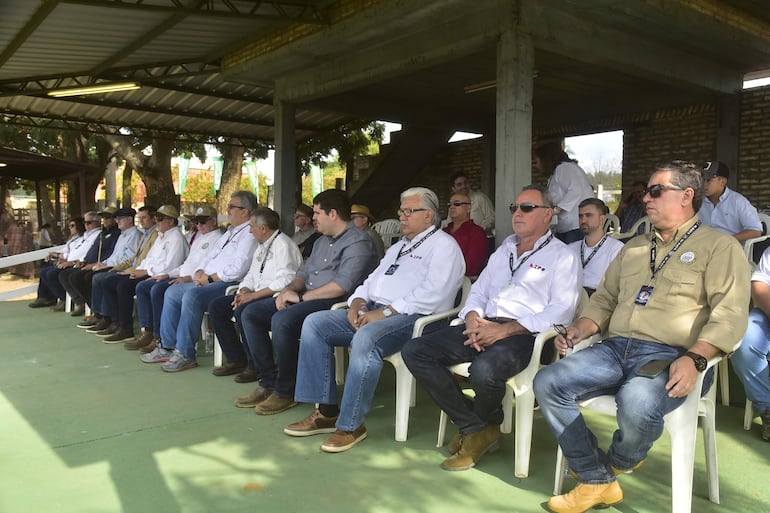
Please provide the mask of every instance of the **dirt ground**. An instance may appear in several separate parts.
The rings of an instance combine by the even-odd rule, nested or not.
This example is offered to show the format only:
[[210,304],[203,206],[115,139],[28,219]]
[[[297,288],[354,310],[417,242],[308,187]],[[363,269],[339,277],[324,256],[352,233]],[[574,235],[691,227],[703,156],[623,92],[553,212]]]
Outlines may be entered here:
[[[0,276],[0,293],[6,292],[31,285],[37,284],[37,278],[33,279],[25,279],[11,274],[5,270],[2,270]],[[35,295],[36,294],[33,293],[15,298],[15,300],[28,299],[34,299]]]

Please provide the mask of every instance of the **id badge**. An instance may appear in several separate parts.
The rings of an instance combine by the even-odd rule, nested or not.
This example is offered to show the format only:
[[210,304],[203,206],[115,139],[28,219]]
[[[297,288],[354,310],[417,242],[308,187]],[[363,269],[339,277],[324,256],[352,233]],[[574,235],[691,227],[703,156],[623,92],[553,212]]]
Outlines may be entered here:
[[637,305],[641,306],[645,306],[648,302],[652,294],[654,287],[652,286],[642,286],[634,302]]
[[399,266],[398,264],[393,264],[386,270],[385,275],[393,275]]

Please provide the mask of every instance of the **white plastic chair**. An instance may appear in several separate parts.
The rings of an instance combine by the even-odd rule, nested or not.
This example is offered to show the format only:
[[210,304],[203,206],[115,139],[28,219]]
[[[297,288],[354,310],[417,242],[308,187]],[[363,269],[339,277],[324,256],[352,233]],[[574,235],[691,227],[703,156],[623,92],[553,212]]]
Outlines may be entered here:
[[[501,433],[510,433],[512,429],[513,405],[513,399],[516,399],[514,455],[514,472],[516,477],[523,478],[528,477],[530,458],[535,398],[533,388],[533,381],[536,374],[541,367],[541,356],[542,350],[546,343],[550,343],[557,334],[553,328],[549,329],[538,334],[534,343],[532,356],[527,366],[518,374],[508,379],[503,404],[504,419],[501,428]],[[443,446],[445,441],[446,427],[448,418],[445,412],[441,410],[437,439],[437,447]],[[468,362],[448,367],[453,373],[466,377],[470,375],[469,369],[472,363]],[[575,316],[576,319],[589,302],[589,297],[585,290],[581,290],[581,296]]]
[[[213,349],[214,359],[213,366],[217,368],[221,367],[223,363],[223,355],[216,333],[214,333],[214,338]],[[204,315],[201,328],[202,336],[205,337],[208,330],[209,318],[207,311]],[[232,285],[227,287],[224,294],[225,296],[236,293],[238,289],[238,285]]]
[[762,213],[758,213],[758,216],[762,224],[763,230],[763,235],[770,235],[770,215],[769,215]]
[[648,233],[652,230],[652,226],[648,216],[644,216],[637,220],[635,224],[627,232],[623,232],[619,233],[616,232],[611,235],[618,240],[624,240],[629,239],[637,235],[639,230],[641,229],[641,233]]
[[[393,365],[396,373],[396,414],[395,441],[407,441],[410,407],[415,407],[416,387],[416,381],[402,360],[400,351],[383,359]],[[414,324],[411,338],[417,338],[421,336],[427,326],[437,321],[451,318],[457,315],[464,305],[469,293],[471,285],[470,280],[465,276],[460,291],[460,300],[455,307],[447,311],[421,317]],[[338,384],[343,384],[345,347],[335,347],[335,364],[336,380]],[[332,309],[347,308],[346,302],[333,305]]]
[[770,240],[770,235],[764,235],[762,236],[748,239],[743,242],[744,251],[748,261],[752,269],[755,269],[761,259],[762,251],[756,251],[761,248],[766,249],[767,245],[764,241]]
[[400,238],[402,235],[400,221],[396,219],[386,219],[376,223],[371,227],[382,237],[386,249],[390,247],[394,238]]
[[754,417],[752,402],[747,397],[746,400],[744,414],[744,430],[750,430]]
[[606,220],[604,226],[604,231],[610,233],[619,233],[621,224],[619,217],[613,214],[606,214]]
[[[682,405],[664,417],[664,425],[671,438],[672,513],[690,513],[692,504],[692,490],[698,417],[702,417],[702,422],[709,489],[709,499],[719,505],[719,488],[715,420],[716,388],[714,384],[704,397],[700,398],[705,371],[699,374],[693,390]],[[604,395],[578,403],[581,407],[597,411],[609,415],[616,416],[617,409],[614,395]],[[553,495],[562,494],[563,479],[567,469],[567,462],[559,446],[557,455]],[[573,350],[584,349],[599,340],[598,335],[580,342]],[[709,360],[709,369],[723,358],[719,356]]]

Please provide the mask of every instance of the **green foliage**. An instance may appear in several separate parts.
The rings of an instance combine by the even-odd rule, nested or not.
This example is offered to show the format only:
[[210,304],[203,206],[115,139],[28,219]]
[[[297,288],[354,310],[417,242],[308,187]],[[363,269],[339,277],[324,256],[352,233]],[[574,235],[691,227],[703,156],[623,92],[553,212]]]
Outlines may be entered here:
[[[335,187],[336,179],[341,178],[344,182],[346,175],[346,170],[338,163],[331,163],[326,168],[322,168],[323,180],[323,185],[322,190],[331,189]],[[312,191],[312,182],[309,174],[302,177],[302,202],[307,205],[312,206],[312,200],[313,196]]]
[[587,173],[588,178],[592,186],[595,188],[600,184],[606,189],[622,189],[622,174],[619,172],[613,172],[597,171],[593,173]]
[[356,120],[329,131],[317,135],[297,145],[298,166],[303,176],[309,175],[311,163],[323,169],[329,165],[329,156],[336,153],[337,163],[343,167],[352,162],[355,157],[371,153],[371,143],[381,144],[384,134],[385,127],[382,123]]
[[186,203],[203,203],[214,204],[216,199],[213,187],[213,170],[204,170],[192,176],[188,176],[184,193],[181,200]]

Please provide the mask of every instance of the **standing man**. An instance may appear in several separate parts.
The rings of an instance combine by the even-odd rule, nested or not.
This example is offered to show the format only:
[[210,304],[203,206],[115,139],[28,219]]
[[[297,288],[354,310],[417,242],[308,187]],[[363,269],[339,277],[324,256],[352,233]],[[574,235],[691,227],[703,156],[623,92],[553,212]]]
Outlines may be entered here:
[[[252,306],[255,300],[272,297],[292,281],[303,262],[302,256],[297,246],[289,236],[280,231],[280,221],[278,213],[266,207],[260,207],[255,210],[250,219],[250,232],[258,244],[249,270],[239,285],[237,293],[225,296],[217,297],[210,301],[208,307],[209,317],[227,361],[225,365],[212,371],[215,376],[224,376],[236,374],[235,382],[248,382],[257,380],[255,360],[259,353],[249,345],[250,335],[243,330],[241,319],[244,311]],[[237,407],[251,407],[256,406],[247,401],[244,403],[236,401]],[[239,338],[235,325],[236,323],[241,334]],[[231,322],[234,316],[237,323]]]
[[570,243],[569,247],[578,255],[583,269],[583,286],[589,296],[594,293],[602,279],[608,266],[622,248],[624,243],[611,237],[605,232],[604,227],[609,210],[604,202],[597,198],[589,198],[582,201],[579,206],[579,228],[585,235],[583,240]]
[[[650,178],[644,199],[654,231],[631,239],[610,265],[601,284],[581,318],[566,330],[566,337],[556,337],[556,348],[564,355],[569,347],[596,333],[607,333],[610,338],[541,369],[534,380],[534,390],[543,415],[579,480],[578,484],[570,493],[550,498],[547,506],[556,513],[580,513],[597,506],[618,504],[624,496],[615,476],[639,468],[653,444],[662,434],[665,415],[682,404],[694,386],[698,373],[706,370],[708,360],[720,353],[730,353],[737,348],[747,322],[749,295],[749,267],[742,249],[734,239],[703,225],[696,215],[703,198],[703,178],[700,169],[690,163],[675,160],[658,168]],[[587,428],[578,405],[579,401],[605,394],[616,394],[618,427],[607,453],[600,449],[596,437]],[[670,362],[669,367],[656,375],[644,367],[652,361],[656,366],[661,360]],[[713,372],[704,377],[704,392],[712,384]]]
[[763,440],[770,442],[770,367],[768,360],[770,356],[770,249],[766,249],[763,254],[758,266],[751,277],[751,296],[755,307],[750,311],[747,329],[740,346],[730,358],[736,373],[743,383],[748,399],[752,401],[754,409],[760,414],[762,422],[761,436]]
[[335,303],[345,299],[364,279],[377,264],[375,249],[370,237],[356,228],[350,220],[351,205],[345,191],[333,189],[319,193],[313,200],[314,221],[318,231],[323,234],[316,242],[312,253],[295,277],[275,298],[270,297],[257,300],[241,315],[241,327],[253,356],[260,384],[251,395],[238,398],[237,402],[254,404],[256,413],[262,415],[279,413],[298,404],[294,400],[300,333],[303,321],[311,313],[329,308]]
[[[348,450],[367,436],[364,419],[370,408],[385,357],[398,352],[411,335],[415,321],[421,316],[448,310],[452,307],[465,270],[462,254],[453,239],[441,230],[437,196],[433,191],[419,186],[402,192],[399,212],[403,241],[391,246],[379,265],[348,299],[348,310],[323,311],[310,315],[303,325],[297,375],[296,401],[320,404],[307,418],[287,426],[283,431],[290,436],[307,436],[322,433],[333,433],[320,447],[326,452],[342,452]],[[341,405],[337,406],[334,355],[335,346],[351,347],[350,360]]]
[[209,302],[216,297],[223,295],[226,288],[237,283],[246,273],[257,242],[250,236],[248,219],[257,207],[256,197],[250,191],[238,191],[232,194],[227,208],[230,224],[226,232],[219,237],[193,275],[192,282],[178,283],[168,289],[165,294],[161,318],[161,345],[157,346],[151,353],[143,354],[139,358],[146,363],[162,363],[161,369],[166,372],[178,372],[197,367],[195,346],[201,335],[201,322]]
[[[469,179],[465,173],[461,172],[457,172],[449,176],[453,194],[459,193],[469,197],[471,204],[471,209],[470,218],[490,236],[494,228],[495,214],[493,204],[487,195],[478,190],[472,190]],[[445,223],[450,223],[451,219],[448,215]]]
[[185,283],[192,282],[192,276],[209,251],[221,234],[218,228],[216,209],[207,205],[195,209],[192,219],[196,227],[188,255],[183,264],[167,273],[159,274],[137,284],[136,291],[136,305],[141,331],[140,337],[133,341],[127,341],[123,346],[128,350],[139,350],[144,354],[152,352],[157,346],[160,340],[160,326],[164,295],[168,287],[177,283]]
[[[460,430],[449,444],[450,456],[441,465],[443,469],[454,471],[465,470],[475,466],[484,454],[497,446],[503,417],[501,403],[505,394],[506,381],[526,367],[531,358],[536,334],[549,328],[555,323],[566,323],[573,318],[580,296],[581,270],[577,257],[550,232],[549,225],[554,214],[552,201],[545,188],[531,185],[524,188],[510,207],[514,234],[504,240],[472,287],[465,306],[458,315],[465,323],[446,328],[407,342],[402,351],[402,358],[418,382]],[[466,398],[447,366],[472,361],[469,379],[476,396],[473,400]]]
[[471,210],[471,200],[466,194],[456,193],[451,196],[448,206],[450,222],[443,230],[452,236],[459,246],[465,260],[466,276],[475,278],[479,275],[489,255],[489,246],[486,235],[483,229],[474,223],[470,216]]
[[703,206],[698,210],[698,216],[704,224],[734,237],[740,242],[763,235],[763,229],[756,208],[743,196],[727,187],[729,168],[723,163],[719,161],[711,161],[704,164],[703,173],[705,181]]

